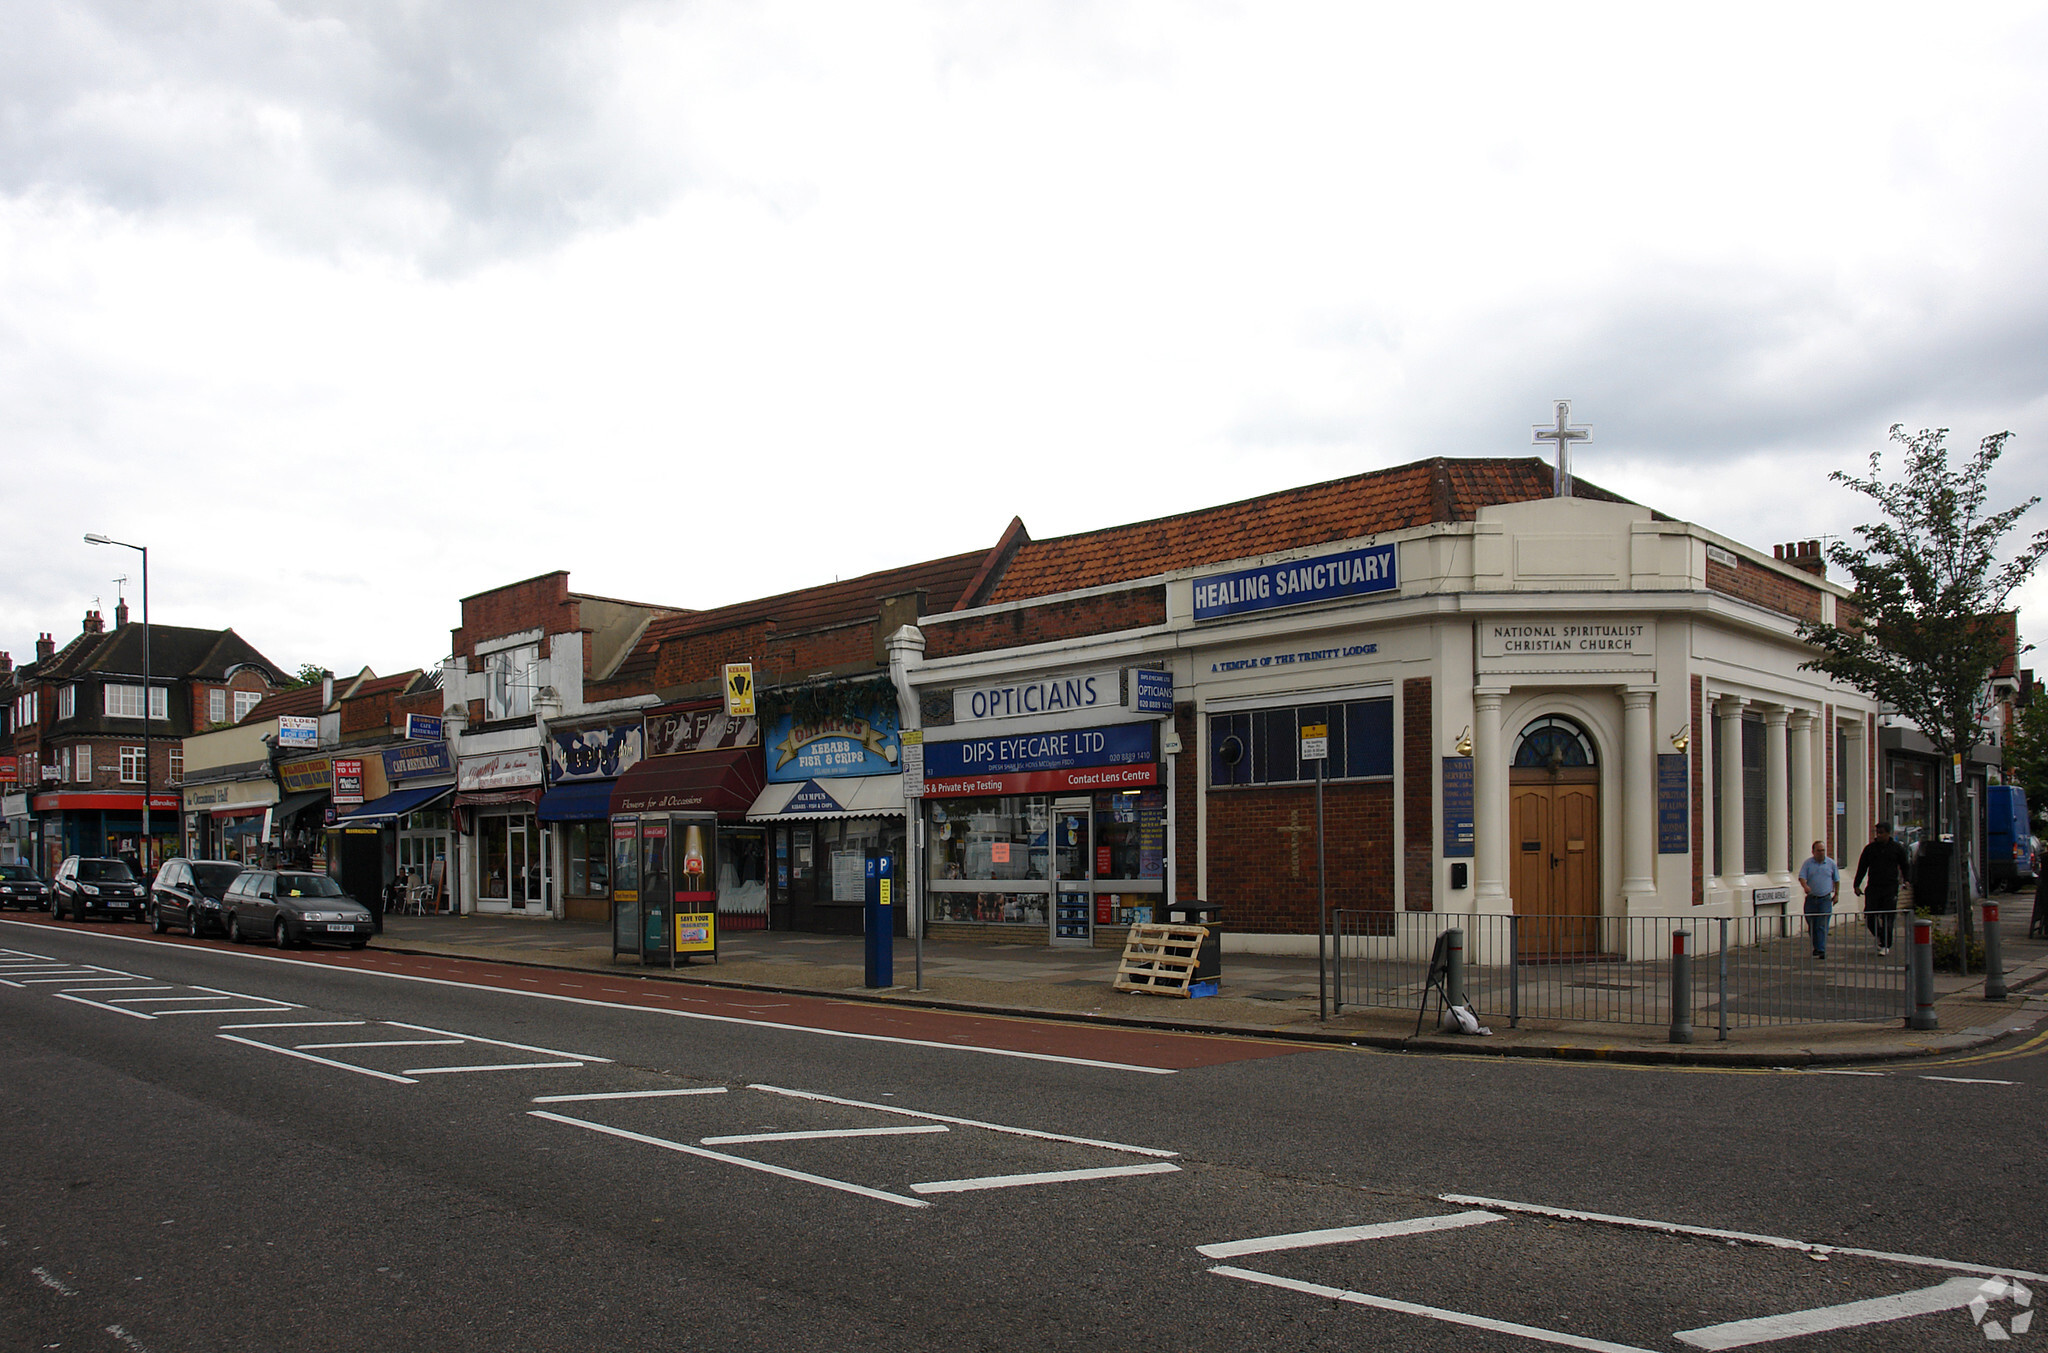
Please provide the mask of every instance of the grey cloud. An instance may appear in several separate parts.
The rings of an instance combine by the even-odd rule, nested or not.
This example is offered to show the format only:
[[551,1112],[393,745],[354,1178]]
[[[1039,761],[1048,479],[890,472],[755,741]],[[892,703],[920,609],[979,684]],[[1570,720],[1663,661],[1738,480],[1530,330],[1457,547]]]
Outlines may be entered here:
[[296,245],[419,255],[431,266],[457,266],[466,258],[541,246],[583,226],[625,218],[660,205],[680,184],[676,161],[610,104],[626,0],[569,5],[505,0],[487,5],[239,4],[191,0],[175,5],[40,2],[13,6],[0,56],[0,192],[82,201],[124,212],[184,211],[246,217],[261,231]]

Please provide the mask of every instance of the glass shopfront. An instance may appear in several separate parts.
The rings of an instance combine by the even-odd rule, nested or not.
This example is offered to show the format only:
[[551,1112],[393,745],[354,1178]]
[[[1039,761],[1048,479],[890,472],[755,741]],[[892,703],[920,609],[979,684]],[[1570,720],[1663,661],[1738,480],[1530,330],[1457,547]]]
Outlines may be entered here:
[[479,898],[483,904],[506,904],[515,911],[542,904],[540,850],[540,838],[536,818],[529,813],[478,814],[477,832],[479,847]]
[[1053,942],[1092,943],[1095,928],[1162,920],[1167,852],[1166,793],[1159,787],[1075,795],[1032,795],[927,800],[927,920],[933,924],[985,926],[993,935],[1010,928],[1021,939],[1043,934]]
[[452,833],[452,814],[446,807],[416,811],[400,818],[397,824],[397,870],[409,878],[411,887],[426,885],[433,887],[433,894],[421,904],[433,910],[440,910],[447,902],[446,880]]
[[[900,870],[906,837],[902,818],[860,817],[856,818],[806,820],[773,824],[763,837],[765,849],[773,853],[772,865],[764,858],[764,868],[773,868],[766,895],[773,899],[774,927],[816,933],[861,934],[864,925],[865,861],[870,850],[888,854]],[[907,932],[907,920],[898,915],[898,934]],[[747,834],[720,832],[727,839]]]

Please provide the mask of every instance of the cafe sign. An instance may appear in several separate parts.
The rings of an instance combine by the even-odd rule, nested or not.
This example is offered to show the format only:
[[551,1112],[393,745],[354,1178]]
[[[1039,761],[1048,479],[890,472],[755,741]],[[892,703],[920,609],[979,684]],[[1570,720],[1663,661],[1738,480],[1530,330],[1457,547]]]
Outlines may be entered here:
[[539,748],[522,748],[493,754],[465,757],[460,760],[457,771],[457,787],[459,791],[468,792],[529,787],[542,784],[542,755]]

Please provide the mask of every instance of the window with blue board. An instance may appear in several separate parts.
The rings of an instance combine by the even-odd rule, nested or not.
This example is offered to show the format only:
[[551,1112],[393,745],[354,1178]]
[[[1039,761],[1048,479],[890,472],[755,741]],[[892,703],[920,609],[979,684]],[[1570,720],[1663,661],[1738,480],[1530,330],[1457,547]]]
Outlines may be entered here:
[[1316,764],[1300,760],[1301,726],[1324,723],[1328,730],[1328,760],[1322,769],[1325,780],[1391,778],[1393,765],[1392,699],[1377,699],[1210,714],[1209,719],[1210,785],[1214,787],[1312,782],[1316,777]]

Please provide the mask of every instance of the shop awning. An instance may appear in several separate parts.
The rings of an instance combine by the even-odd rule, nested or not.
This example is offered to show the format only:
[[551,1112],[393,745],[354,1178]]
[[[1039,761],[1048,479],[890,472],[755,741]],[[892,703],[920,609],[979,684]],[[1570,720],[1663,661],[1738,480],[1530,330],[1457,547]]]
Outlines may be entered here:
[[210,809],[211,816],[216,820],[261,815],[273,805],[259,804],[238,804]]
[[686,753],[643,758],[616,781],[608,808],[611,814],[690,810],[713,811],[736,820],[743,818],[766,784],[759,747],[712,752]]
[[453,792],[452,783],[402,789],[338,814],[335,825],[345,827],[382,827],[390,825],[400,817],[436,803]]
[[546,791],[538,806],[538,819],[545,822],[602,820],[608,817],[614,784],[613,780],[593,780],[558,785]]
[[900,775],[883,775],[863,777],[819,777],[799,783],[770,784],[756,799],[747,812],[748,820],[812,820],[875,816],[903,816],[905,812]]
[[276,807],[274,820],[282,821],[327,799],[329,791],[322,790],[291,794],[282,799]]
[[456,795],[455,804],[457,808],[492,807],[518,804],[537,805],[543,797],[543,790],[539,785],[529,787],[500,790],[466,792]]

